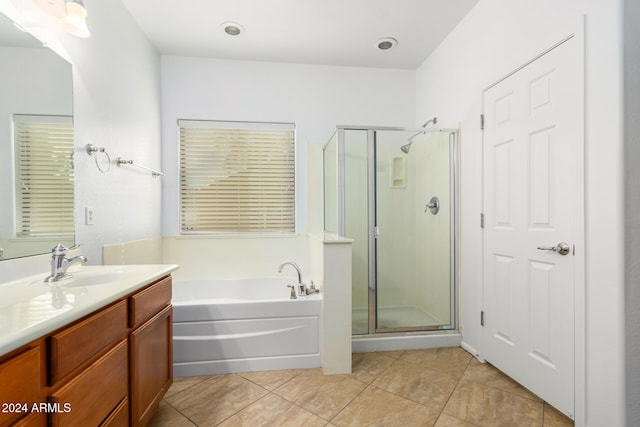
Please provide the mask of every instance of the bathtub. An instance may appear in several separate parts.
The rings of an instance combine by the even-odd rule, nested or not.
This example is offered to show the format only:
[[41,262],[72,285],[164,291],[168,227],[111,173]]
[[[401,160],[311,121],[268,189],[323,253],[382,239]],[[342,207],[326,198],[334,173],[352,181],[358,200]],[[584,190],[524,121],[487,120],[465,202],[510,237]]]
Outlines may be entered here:
[[320,293],[291,300],[288,285],[296,282],[290,278],[280,277],[244,279],[173,280],[173,372],[176,377],[268,370],[320,367],[319,337],[319,329],[322,298]]

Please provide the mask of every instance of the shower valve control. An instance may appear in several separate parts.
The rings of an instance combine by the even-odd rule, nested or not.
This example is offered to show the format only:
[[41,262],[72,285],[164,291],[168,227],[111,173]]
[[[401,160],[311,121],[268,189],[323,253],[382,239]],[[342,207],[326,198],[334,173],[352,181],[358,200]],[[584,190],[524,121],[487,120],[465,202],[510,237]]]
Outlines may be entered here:
[[434,215],[436,215],[439,211],[440,207],[440,203],[438,197],[435,196],[430,199],[429,203],[425,205],[425,211],[426,213],[428,209]]

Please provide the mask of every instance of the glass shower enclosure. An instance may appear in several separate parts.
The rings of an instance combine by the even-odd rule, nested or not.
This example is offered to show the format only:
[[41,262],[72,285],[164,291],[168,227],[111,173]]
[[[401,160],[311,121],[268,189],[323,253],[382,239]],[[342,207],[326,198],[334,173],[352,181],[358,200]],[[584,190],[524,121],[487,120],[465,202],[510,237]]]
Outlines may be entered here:
[[340,126],[324,148],[324,204],[325,231],[352,239],[352,334],[369,335],[394,332],[411,332],[456,329],[456,182],[457,130],[430,128],[412,129]]

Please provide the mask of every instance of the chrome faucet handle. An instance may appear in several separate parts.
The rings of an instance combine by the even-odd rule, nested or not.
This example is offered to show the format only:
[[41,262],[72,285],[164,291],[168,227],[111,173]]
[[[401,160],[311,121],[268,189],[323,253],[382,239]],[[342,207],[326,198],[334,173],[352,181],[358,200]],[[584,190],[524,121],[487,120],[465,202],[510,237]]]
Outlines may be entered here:
[[304,283],[300,283],[299,285],[298,283],[299,292],[298,290],[298,295],[301,296],[306,296],[307,294],[306,290],[307,288],[305,284]]
[[316,293],[320,293],[320,289],[316,287],[313,281],[314,280],[311,280],[309,285],[306,287],[305,291],[306,295],[308,295]]
[[53,249],[52,247],[52,255],[65,255],[69,251],[74,250],[81,246],[81,244],[74,244],[73,246],[69,247],[65,247],[62,243],[58,243]]
[[295,285],[287,285],[288,288],[291,288],[290,295],[290,299],[297,299],[296,289]]

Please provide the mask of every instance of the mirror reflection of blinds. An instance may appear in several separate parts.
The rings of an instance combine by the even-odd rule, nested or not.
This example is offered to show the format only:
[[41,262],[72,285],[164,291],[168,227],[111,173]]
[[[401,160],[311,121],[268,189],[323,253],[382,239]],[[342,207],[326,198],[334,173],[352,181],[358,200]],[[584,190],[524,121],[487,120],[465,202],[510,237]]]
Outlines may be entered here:
[[15,150],[16,191],[16,236],[22,237],[74,236],[74,175],[72,159],[73,151],[73,131],[72,118],[68,116],[37,116],[13,115]]
[[179,120],[180,140],[180,210],[181,232],[185,234],[215,233],[295,233],[295,133],[293,124],[198,121]]

